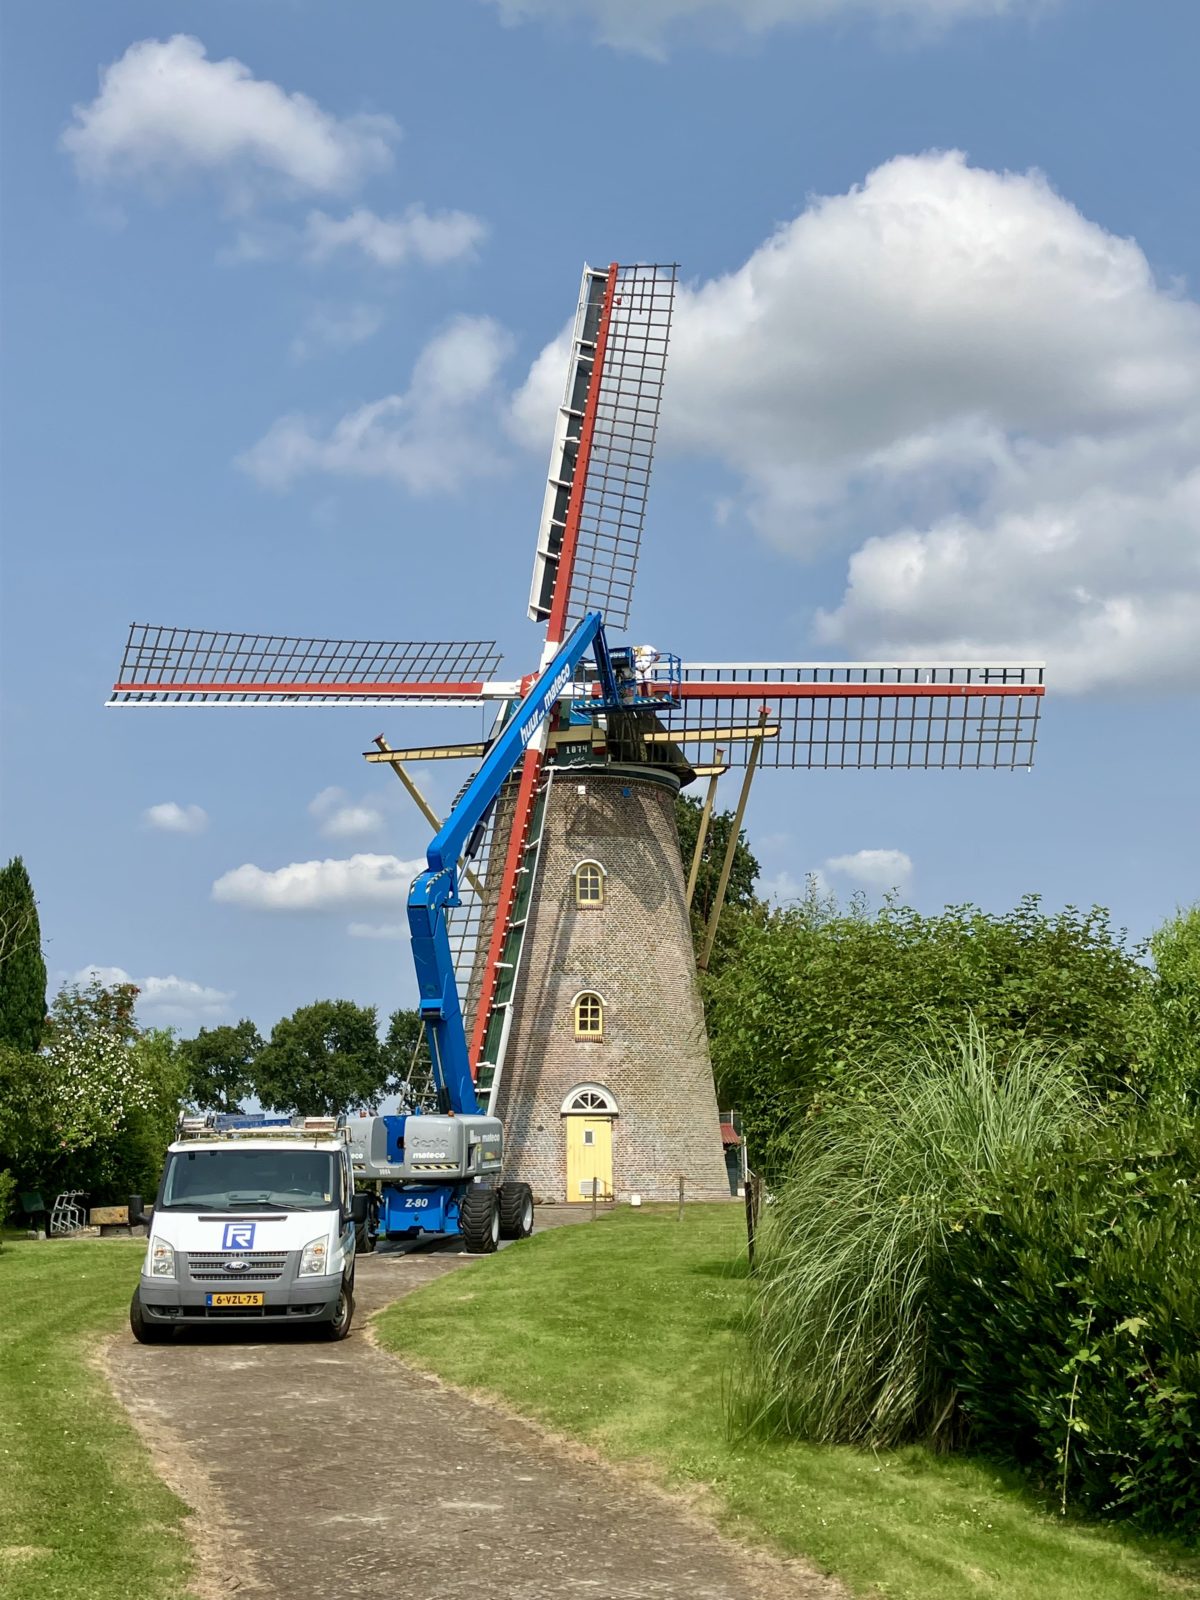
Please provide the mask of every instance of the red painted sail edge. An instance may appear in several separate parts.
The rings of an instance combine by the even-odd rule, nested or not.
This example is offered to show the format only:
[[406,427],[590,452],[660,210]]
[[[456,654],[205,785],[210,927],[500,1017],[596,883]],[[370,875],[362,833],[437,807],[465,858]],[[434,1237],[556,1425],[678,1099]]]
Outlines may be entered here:
[[456,698],[479,698],[485,686],[483,682],[425,682],[417,681],[352,683],[335,681],[280,682],[276,681],[182,681],[119,682],[113,685],[113,693],[248,694],[290,695],[301,694],[317,694],[326,696],[397,695]]
[[583,416],[573,478],[546,631],[547,643],[557,645],[565,638],[567,614],[592,443],[603,377],[603,366],[619,266],[613,262],[608,269],[601,316],[597,331],[591,378]]

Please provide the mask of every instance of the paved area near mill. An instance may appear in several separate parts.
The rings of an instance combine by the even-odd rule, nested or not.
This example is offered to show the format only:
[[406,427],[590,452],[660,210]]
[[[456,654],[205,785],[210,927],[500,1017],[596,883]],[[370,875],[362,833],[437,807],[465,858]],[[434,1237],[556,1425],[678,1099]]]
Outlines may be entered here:
[[[505,1600],[786,1600],[831,1600],[839,1586],[800,1567],[741,1553],[680,1506],[503,1415],[441,1387],[375,1347],[365,1331],[369,1314],[470,1259],[441,1246],[410,1252],[385,1247],[358,1262],[356,1326],[347,1342],[329,1345],[300,1330],[270,1336],[241,1329],[186,1333],[164,1346],[138,1347],[127,1333],[111,1344],[104,1361],[111,1383],[150,1445],[163,1476],[193,1509],[201,1595],[208,1600],[336,1600],[477,1600],[482,1593]],[[539,1228],[582,1219],[565,1209],[539,1212]]]

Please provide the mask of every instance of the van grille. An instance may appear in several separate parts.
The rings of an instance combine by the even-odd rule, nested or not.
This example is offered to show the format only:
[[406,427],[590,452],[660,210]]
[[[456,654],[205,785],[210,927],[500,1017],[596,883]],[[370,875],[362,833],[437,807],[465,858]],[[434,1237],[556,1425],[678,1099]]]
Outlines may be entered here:
[[[193,1281],[212,1282],[234,1285],[242,1280],[267,1281],[280,1279],[284,1274],[287,1260],[287,1252],[214,1251],[210,1252],[189,1252],[187,1259],[189,1274]],[[245,1270],[232,1273],[225,1271],[225,1262],[236,1261],[248,1263]]]

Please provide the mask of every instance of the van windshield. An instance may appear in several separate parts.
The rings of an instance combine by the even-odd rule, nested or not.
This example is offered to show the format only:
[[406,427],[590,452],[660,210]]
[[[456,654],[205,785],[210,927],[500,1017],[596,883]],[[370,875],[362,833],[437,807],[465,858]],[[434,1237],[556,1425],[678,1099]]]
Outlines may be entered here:
[[159,1208],[192,1209],[320,1209],[332,1206],[337,1188],[336,1157],[331,1153],[308,1150],[224,1148],[217,1150],[180,1151],[169,1155]]

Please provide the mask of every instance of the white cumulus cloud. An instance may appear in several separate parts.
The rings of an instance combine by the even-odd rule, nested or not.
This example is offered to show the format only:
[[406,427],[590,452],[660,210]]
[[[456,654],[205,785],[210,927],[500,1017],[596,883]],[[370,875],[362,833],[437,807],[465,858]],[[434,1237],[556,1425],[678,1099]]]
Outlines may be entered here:
[[143,1023],[150,1026],[171,1026],[186,1028],[220,1020],[227,1015],[234,993],[175,976],[133,977],[122,967],[91,965],[73,974],[69,981],[84,986],[96,981],[107,987],[119,984],[134,984],[138,989],[137,1010]]
[[265,180],[292,192],[339,194],[353,191],[372,173],[389,168],[400,129],[387,115],[333,116],[304,93],[288,92],[235,59],[210,60],[200,39],[179,33],[166,40],[146,39],[132,44],[121,58],[101,70],[99,94],[91,103],[77,106],[61,141],[83,178],[96,182],[139,181],[160,189],[183,176],[205,172],[248,192]]
[[501,459],[491,437],[491,417],[500,404],[498,378],[513,341],[498,323],[487,316],[459,316],[431,338],[417,358],[407,392],[389,395],[359,407],[325,430],[311,419],[295,415],[281,417],[253,447],[238,458],[238,464],[267,487],[284,490],[305,474],[321,473],[391,480],[419,495],[453,489],[469,471],[482,476],[500,470]]
[[247,863],[222,875],[213,885],[212,896],[217,902],[250,909],[289,912],[314,912],[380,908],[397,909],[405,905],[409,883],[426,866],[423,860],[404,861],[391,855],[362,853],[343,859],[328,859],[294,863],[271,871]]
[[362,304],[352,304],[344,307],[316,306],[306,317],[302,328],[292,341],[291,354],[295,360],[305,360],[326,352],[337,352],[365,342],[373,337],[383,325],[384,315],[378,307]]
[[970,17],[992,17],[1011,12],[1029,11],[1046,0],[486,0],[497,7],[504,22],[589,20],[600,43],[660,58],[674,39],[700,38],[720,42],[759,37],[781,26],[864,18],[936,28]]
[[861,887],[882,892],[891,889],[904,889],[911,879],[913,871],[912,859],[903,851],[898,849],[861,849],[856,852],[829,858],[824,862],[823,873],[844,876]]
[[159,831],[187,834],[198,834],[208,826],[208,816],[205,810],[197,804],[181,805],[173,801],[153,805],[145,809],[142,814],[143,822],[149,827]]
[[485,236],[486,228],[479,218],[458,210],[429,213],[423,205],[413,204],[401,216],[385,217],[361,206],[339,219],[317,209],[309,214],[306,224],[306,248],[309,259],[320,263],[345,250],[356,251],[380,267],[395,268],[412,259],[436,266],[472,253]]
[[379,811],[369,806],[349,805],[337,809],[324,820],[321,827],[322,834],[328,837],[345,839],[365,836],[376,832],[382,827],[384,819]]
[[384,824],[383,814],[373,806],[354,803],[342,788],[333,785],[320,791],[309,804],[309,813],[319,820],[321,834],[333,838],[354,838],[376,833]]
[[[727,466],[737,487],[722,506],[726,522],[739,515],[798,562],[844,550],[848,564],[844,592],[813,617],[814,641],[825,655],[1047,659],[1055,689],[1148,688],[1195,674],[1200,664],[1200,306],[1176,285],[1161,286],[1140,248],[1083,216],[1039,174],[977,169],[955,151],[889,160],[846,194],[816,198],[727,275],[680,289],[663,415],[663,449],[706,456]],[[542,452],[561,396],[565,347],[562,334],[539,357],[509,407],[509,431]]]

